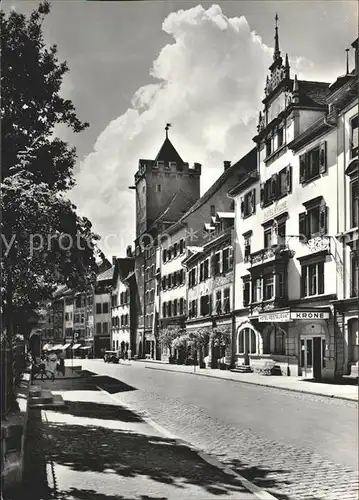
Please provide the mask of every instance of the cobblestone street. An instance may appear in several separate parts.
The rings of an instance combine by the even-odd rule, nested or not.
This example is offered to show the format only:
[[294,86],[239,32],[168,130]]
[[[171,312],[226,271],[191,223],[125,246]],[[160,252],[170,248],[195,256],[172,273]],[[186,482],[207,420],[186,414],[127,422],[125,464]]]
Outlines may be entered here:
[[353,500],[357,498],[357,404],[345,401],[304,394],[298,394],[217,380],[191,377],[187,374],[162,372],[146,369],[139,364],[125,365],[106,365],[100,361],[85,361],[83,366],[95,372],[108,375],[135,386],[138,390],[121,392],[111,391],[111,385],[104,386],[117,400],[146,415],[177,436],[213,455],[256,484],[281,499],[299,500],[303,499],[320,500]]

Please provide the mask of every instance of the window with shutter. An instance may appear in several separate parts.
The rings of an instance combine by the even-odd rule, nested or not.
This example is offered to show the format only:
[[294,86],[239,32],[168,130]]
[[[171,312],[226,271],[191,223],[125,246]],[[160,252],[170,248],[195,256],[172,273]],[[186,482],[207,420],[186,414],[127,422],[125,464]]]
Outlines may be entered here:
[[270,196],[271,200],[276,199],[277,195],[277,187],[278,183],[277,174],[274,174],[271,178],[271,194]]
[[327,232],[327,217],[328,207],[325,205],[321,205],[319,209],[319,231],[320,235],[325,235]]
[[265,192],[264,183],[261,183],[260,186],[260,207],[262,208],[264,206],[265,202]]
[[301,184],[305,182],[306,178],[306,171],[307,159],[307,155],[305,154],[301,155],[300,155],[299,159],[300,167],[300,182]]
[[306,242],[308,238],[307,223],[307,214],[304,212],[299,214],[299,232],[300,238],[302,242]]
[[257,190],[253,189],[250,196],[251,208],[250,212],[251,214],[255,213],[256,205],[256,191]]
[[245,207],[244,200],[242,197],[241,200],[240,206],[241,212],[241,217],[244,218],[245,214]]
[[287,166],[286,169],[286,192],[289,193],[292,191],[292,168],[291,166]]
[[319,145],[319,172],[320,174],[324,174],[327,170],[327,145],[326,140]]
[[216,303],[215,308],[216,314],[221,314],[222,310],[222,294],[221,290],[220,290],[216,292]]

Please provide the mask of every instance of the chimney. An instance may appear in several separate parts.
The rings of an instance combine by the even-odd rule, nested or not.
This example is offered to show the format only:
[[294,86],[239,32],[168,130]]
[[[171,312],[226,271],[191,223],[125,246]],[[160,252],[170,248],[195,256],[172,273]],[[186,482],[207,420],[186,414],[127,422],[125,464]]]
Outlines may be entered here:
[[358,70],[359,62],[359,58],[358,41],[359,40],[358,38],[350,45],[352,46],[354,50],[355,64],[355,71],[357,74]]
[[223,162],[224,166],[224,171],[228,169],[231,165],[231,161],[225,161]]
[[132,258],[133,256],[132,251],[132,247],[130,246],[128,246],[126,250],[126,255],[127,257]]
[[116,263],[117,257],[116,256],[112,256],[112,264],[115,265]]

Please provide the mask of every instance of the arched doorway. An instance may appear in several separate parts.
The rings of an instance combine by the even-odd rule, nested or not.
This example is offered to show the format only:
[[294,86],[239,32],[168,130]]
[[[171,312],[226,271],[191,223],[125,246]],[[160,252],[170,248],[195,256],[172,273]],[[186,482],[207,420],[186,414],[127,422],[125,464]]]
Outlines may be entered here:
[[248,327],[244,327],[238,331],[237,338],[237,354],[244,356],[244,364],[249,366],[249,354],[257,354],[257,339],[256,332],[252,328]]

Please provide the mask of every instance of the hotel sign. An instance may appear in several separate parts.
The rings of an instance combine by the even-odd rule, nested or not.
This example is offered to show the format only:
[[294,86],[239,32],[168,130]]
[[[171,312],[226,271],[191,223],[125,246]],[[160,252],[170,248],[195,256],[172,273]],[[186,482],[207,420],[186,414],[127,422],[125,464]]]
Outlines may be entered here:
[[295,312],[291,312],[291,319],[294,320],[307,320],[320,319],[318,320],[325,319],[329,319],[330,315],[330,313],[329,312],[325,312],[317,311],[316,312],[310,311],[300,311]]
[[288,207],[287,201],[286,200],[282,202],[272,206],[265,210],[264,211],[264,221],[271,219],[277,216],[286,211],[287,211]]
[[288,310],[289,311],[273,312],[259,314],[258,321],[261,322],[287,322],[292,321],[290,311]]

